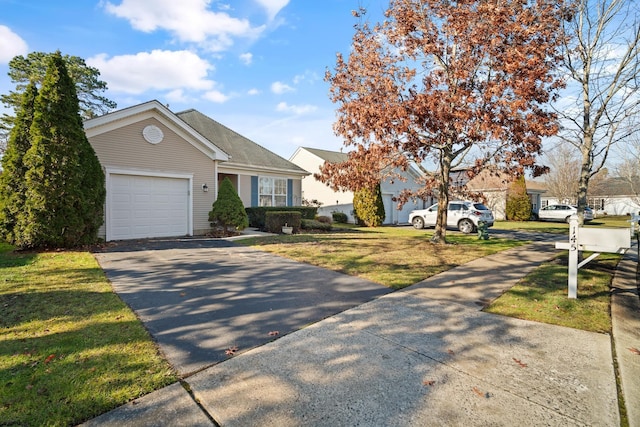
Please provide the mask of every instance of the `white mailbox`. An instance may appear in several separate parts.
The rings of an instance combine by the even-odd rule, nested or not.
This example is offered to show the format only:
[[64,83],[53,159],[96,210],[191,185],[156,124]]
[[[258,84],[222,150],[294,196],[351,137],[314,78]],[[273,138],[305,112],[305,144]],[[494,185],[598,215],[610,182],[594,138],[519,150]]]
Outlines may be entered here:
[[[586,228],[578,226],[579,220],[577,216],[573,214],[569,221],[570,227],[569,238],[569,242],[556,242],[555,248],[569,250],[568,273],[568,298],[577,298],[577,274],[579,268],[585,265],[603,252],[610,253],[623,253],[631,247],[631,230],[624,228]],[[590,256],[578,264],[578,253],[581,251],[590,251],[595,252]]]

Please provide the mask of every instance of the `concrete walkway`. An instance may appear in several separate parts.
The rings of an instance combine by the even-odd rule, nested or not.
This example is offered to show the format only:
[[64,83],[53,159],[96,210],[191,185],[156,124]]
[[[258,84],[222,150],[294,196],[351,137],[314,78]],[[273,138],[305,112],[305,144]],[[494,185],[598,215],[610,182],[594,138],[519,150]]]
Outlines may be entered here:
[[[219,425],[224,426],[437,426],[536,425],[555,426],[578,425],[618,426],[620,421],[610,336],[493,315],[479,311],[485,304],[502,293],[539,264],[557,254],[551,243],[537,243],[474,261],[431,278],[402,291],[383,296],[241,354],[85,423],[89,426]],[[616,348],[631,427],[638,426],[639,356],[628,349],[640,348],[639,312],[632,304],[638,300],[632,255],[627,256],[617,277],[613,305],[625,300],[623,308],[612,307]]]

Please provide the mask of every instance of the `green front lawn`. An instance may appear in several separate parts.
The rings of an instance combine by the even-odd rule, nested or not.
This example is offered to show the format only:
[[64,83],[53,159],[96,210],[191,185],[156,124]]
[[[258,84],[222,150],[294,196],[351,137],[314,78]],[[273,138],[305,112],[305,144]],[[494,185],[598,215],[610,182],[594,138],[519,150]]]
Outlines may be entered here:
[[[559,234],[568,233],[569,227],[568,223],[561,222],[539,221],[496,221],[493,228],[504,230],[515,230],[522,231],[541,232]],[[627,228],[630,228],[630,216],[600,216],[584,225],[587,227]]]
[[568,251],[562,251],[560,255],[550,262],[543,264],[491,304],[484,311],[522,319],[569,327],[594,332],[609,333],[611,329],[610,309],[610,287],[615,268],[622,256],[615,254],[603,254],[578,270],[578,299],[568,299]]
[[286,235],[254,238],[238,241],[243,244],[254,246],[263,250],[296,260],[347,274],[364,278],[395,289],[403,288],[416,283],[441,272],[475,259],[508,249],[523,244],[523,242],[499,239],[479,240],[476,235],[462,235],[458,233],[448,233],[447,239],[450,244],[438,245],[429,242],[433,230],[417,230],[407,227],[383,227],[371,228],[357,227],[351,228],[341,227],[337,232],[329,233]]
[[170,366],[159,354],[149,335],[130,309],[114,293],[93,256],[86,252],[13,253],[8,245],[1,245],[0,250],[0,328],[0,425],[41,426],[60,426],[75,425],[177,380]]

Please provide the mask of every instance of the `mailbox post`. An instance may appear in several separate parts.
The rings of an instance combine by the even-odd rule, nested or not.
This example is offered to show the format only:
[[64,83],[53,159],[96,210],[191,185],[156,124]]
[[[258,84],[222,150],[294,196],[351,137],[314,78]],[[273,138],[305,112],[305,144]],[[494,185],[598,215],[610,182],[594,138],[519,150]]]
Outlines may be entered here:
[[[572,215],[569,219],[569,242],[556,242],[555,248],[569,250],[568,265],[568,298],[577,299],[577,288],[578,270],[603,252],[623,254],[627,249],[631,247],[631,234],[629,229],[621,228],[584,228],[579,226],[579,219],[577,215]],[[587,251],[594,252],[588,257],[579,263],[579,253],[582,251]]]
[[572,215],[569,220],[569,245],[568,268],[568,297],[575,299],[577,298],[577,287],[578,267],[579,249],[578,251],[579,233],[579,219],[577,215]]

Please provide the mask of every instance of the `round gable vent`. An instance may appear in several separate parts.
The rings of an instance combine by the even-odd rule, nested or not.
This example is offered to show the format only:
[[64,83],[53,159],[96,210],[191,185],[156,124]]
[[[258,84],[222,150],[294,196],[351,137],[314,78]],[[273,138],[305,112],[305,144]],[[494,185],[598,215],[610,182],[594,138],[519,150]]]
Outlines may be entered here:
[[154,125],[149,125],[144,128],[142,132],[144,139],[148,142],[152,144],[157,144],[162,141],[164,136],[162,130],[158,127]]

